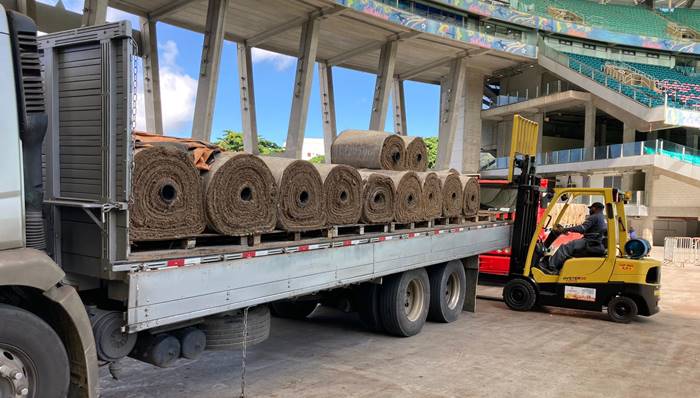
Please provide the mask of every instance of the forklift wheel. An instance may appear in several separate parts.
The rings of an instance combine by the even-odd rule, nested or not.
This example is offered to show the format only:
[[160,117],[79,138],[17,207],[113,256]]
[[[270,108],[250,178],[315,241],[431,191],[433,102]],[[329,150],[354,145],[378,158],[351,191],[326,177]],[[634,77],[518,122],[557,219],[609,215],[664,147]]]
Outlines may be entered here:
[[635,301],[629,297],[621,296],[615,296],[608,302],[607,312],[610,319],[615,322],[622,323],[628,323],[638,314],[638,307]]
[[510,309],[518,311],[528,311],[532,309],[537,300],[537,294],[532,284],[525,280],[521,279],[513,279],[506,284],[503,291],[503,297],[505,302]]

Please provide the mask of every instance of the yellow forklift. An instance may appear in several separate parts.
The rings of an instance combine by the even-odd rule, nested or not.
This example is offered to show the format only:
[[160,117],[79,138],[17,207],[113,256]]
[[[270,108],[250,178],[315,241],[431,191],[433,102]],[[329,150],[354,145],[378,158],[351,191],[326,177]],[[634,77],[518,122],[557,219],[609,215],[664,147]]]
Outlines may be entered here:
[[[629,196],[613,188],[560,188],[543,190],[540,186],[540,178],[535,176],[534,163],[538,124],[516,115],[511,153],[512,164],[509,169],[509,180],[514,182],[518,192],[511,244],[512,250],[508,280],[503,290],[503,298],[509,308],[520,311],[528,311],[537,305],[552,306],[595,311],[606,309],[610,320],[627,324],[637,315],[649,316],[659,312],[661,262],[647,257],[650,248],[649,243],[641,239],[630,239],[624,205]],[[573,203],[583,203],[592,201],[602,202],[607,226],[607,237],[603,241],[607,250],[599,257],[575,257],[567,259],[558,273],[553,273],[547,265],[553,252],[553,244],[562,232],[560,221]],[[538,219],[537,212],[540,206],[547,206],[546,212]],[[552,220],[554,206],[562,207]],[[513,169],[520,169],[520,175],[514,175]]]

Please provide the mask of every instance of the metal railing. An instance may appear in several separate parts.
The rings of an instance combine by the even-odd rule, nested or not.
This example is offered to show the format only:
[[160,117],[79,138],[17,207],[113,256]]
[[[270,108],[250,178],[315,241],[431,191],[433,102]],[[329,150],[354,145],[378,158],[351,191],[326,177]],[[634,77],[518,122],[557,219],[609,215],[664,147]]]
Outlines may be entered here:
[[683,267],[686,265],[700,265],[700,238],[682,237],[666,237],[664,240],[664,263]]
[[523,90],[507,91],[503,94],[497,96],[495,103],[492,107],[504,106],[521,102],[570,90],[575,86],[566,81],[557,80],[536,86],[531,90],[528,88]]

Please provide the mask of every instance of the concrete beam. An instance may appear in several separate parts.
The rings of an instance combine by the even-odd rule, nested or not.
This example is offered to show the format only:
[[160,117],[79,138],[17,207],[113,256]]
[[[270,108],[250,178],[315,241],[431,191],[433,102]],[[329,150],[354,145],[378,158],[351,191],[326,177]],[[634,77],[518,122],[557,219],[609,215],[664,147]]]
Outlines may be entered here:
[[254,93],[254,84],[252,62],[251,47],[241,43],[237,43],[237,54],[239,81],[239,88],[244,150],[249,153],[258,154],[258,139],[255,98]]
[[204,41],[202,51],[198,84],[195,105],[192,137],[198,139],[209,140],[211,135],[212,121],[215,104],[222,48],[223,46],[225,21],[229,0],[209,0],[205,29]]
[[394,77],[392,88],[393,88],[391,96],[392,96],[394,108],[394,114],[393,118],[394,124],[394,133],[401,135],[407,135],[406,109],[405,104],[404,81]]
[[412,31],[408,32],[402,32],[393,36],[385,41],[375,41],[365,44],[343,53],[334,56],[328,59],[326,63],[332,66],[341,65],[353,57],[364,54],[381,49],[386,43],[393,41],[407,41],[411,39],[419,37],[422,34],[419,32]]
[[161,19],[178,11],[195,0],[174,0],[168,2],[164,5],[160,7],[148,14],[151,19],[157,20]]
[[445,81],[441,86],[440,101],[439,134],[438,153],[435,168],[439,170],[449,168],[455,139],[457,108],[459,102],[459,98],[463,92],[465,72],[463,57],[452,58],[450,66],[450,71]]
[[293,89],[293,95],[292,104],[289,121],[285,155],[292,158],[301,158],[304,136],[304,132],[308,114],[308,107],[313,77],[313,66],[315,62],[318,48],[319,30],[319,19],[315,18],[305,22],[302,26],[302,30],[300,41],[299,57],[297,63],[295,81]]
[[17,0],[17,8],[18,12],[27,15],[35,21],[37,21],[37,8],[35,0]]
[[586,160],[593,160],[593,153],[595,145],[596,114],[596,108],[593,102],[587,102],[585,106],[584,129],[584,145]]
[[106,23],[107,4],[107,0],[85,0],[84,4],[82,22],[82,26],[91,26],[98,25]]
[[331,146],[337,134],[333,84],[332,73],[332,67],[324,63],[318,63],[320,97],[323,128],[324,140],[324,149],[325,163],[329,164],[332,163],[331,154]]
[[162,105],[161,102],[161,93],[159,73],[159,64],[157,43],[156,20],[140,17],[141,36],[142,40],[141,46],[143,65],[144,97],[145,103],[146,127],[147,131],[153,133],[163,135]]
[[369,130],[384,130],[385,125],[392,80],[394,75],[398,45],[398,41],[390,41],[381,48],[380,59],[377,73],[369,126]]
[[347,8],[342,6],[333,6],[312,12],[305,16],[295,18],[272,28],[254,35],[247,39],[246,40],[246,44],[251,47],[256,47],[262,44],[266,41],[288,30],[298,27],[311,20],[319,18],[327,18],[335,15],[339,15],[343,12],[347,10]]

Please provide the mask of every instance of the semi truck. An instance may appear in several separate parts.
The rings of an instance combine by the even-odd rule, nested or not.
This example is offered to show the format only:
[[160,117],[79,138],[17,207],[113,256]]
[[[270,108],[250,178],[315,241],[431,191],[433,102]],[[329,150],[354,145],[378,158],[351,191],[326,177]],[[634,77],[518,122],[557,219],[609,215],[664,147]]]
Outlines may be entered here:
[[438,225],[429,224],[404,230],[361,226],[314,238],[252,242],[245,239],[199,236],[186,240],[136,246],[128,236],[135,105],[135,43],[127,21],[38,36],[36,26],[27,16],[0,8],[0,137],[2,178],[0,182],[0,352],[0,390],[2,397],[97,397],[98,366],[118,363],[127,356],[165,368],[181,357],[194,359],[205,349],[233,349],[264,340],[269,333],[270,303],[277,315],[293,317],[307,316],[321,300],[346,296],[370,328],[399,336],[418,334],[427,319],[447,323],[455,320],[463,310],[474,311],[478,270],[478,254],[510,246],[511,221],[475,221]]

